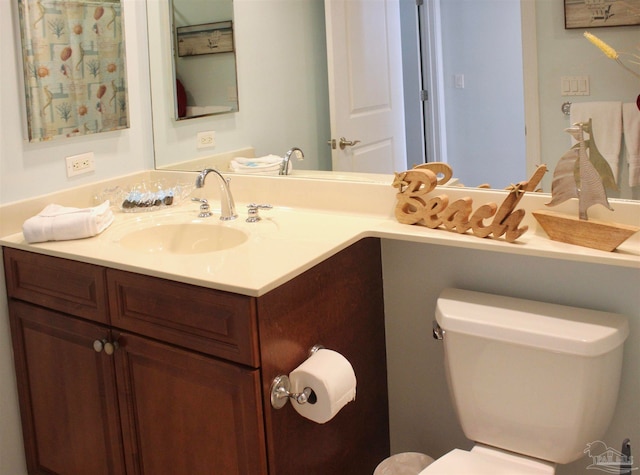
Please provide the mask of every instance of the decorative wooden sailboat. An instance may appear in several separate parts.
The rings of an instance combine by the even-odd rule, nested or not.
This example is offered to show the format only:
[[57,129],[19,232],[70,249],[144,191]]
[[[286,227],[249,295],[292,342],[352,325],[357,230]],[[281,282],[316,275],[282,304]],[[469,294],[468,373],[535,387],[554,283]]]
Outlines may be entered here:
[[[634,226],[593,220],[588,220],[587,211],[592,205],[599,204],[613,211],[607,199],[605,187],[617,189],[611,168],[597,148],[592,132],[592,123],[589,119],[589,123],[577,123],[565,130],[576,139],[577,143],[566,153],[561,158],[554,172],[552,187],[552,199],[546,206],[555,206],[576,197],[579,204],[579,218],[545,210],[534,211],[532,214],[552,240],[608,251],[613,251],[623,242],[640,229]],[[584,139],[584,132],[589,133],[590,139]]]

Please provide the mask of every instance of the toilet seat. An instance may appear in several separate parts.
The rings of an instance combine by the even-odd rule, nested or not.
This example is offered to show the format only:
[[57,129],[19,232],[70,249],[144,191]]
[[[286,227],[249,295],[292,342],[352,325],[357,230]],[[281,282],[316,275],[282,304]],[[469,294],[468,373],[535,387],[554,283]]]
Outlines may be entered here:
[[507,453],[501,450],[482,446],[476,446],[470,451],[456,449],[446,454],[421,471],[419,475],[458,475],[462,474],[469,475],[554,475],[556,466],[547,462],[535,460],[528,457]]

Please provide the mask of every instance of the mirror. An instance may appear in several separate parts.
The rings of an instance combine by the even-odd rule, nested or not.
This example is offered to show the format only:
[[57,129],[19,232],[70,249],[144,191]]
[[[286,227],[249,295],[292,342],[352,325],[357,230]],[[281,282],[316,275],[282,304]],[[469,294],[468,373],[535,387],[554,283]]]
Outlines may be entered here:
[[19,6],[28,136],[30,142],[37,142],[60,138],[105,132],[129,127],[125,47],[120,0],[72,0],[45,6],[40,0],[19,0]]
[[174,0],[170,3],[172,24],[171,29],[173,40],[173,71],[176,84],[174,98],[175,107],[174,118],[180,120],[238,111],[238,101],[236,71],[236,61],[233,24],[233,0]]
[[[168,0],[146,0],[147,9],[154,143],[157,169],[202,169],[210,156],[240,150],[260,156],[272,154],[284,155],[289,148],[298,145],[305,153],[305,161],[294,161],[294,169],[331,170],[331,154],[326,142],[329,132],[329,114],[328,81],[323,1],[314,0],[233,0],[233,25],[236,56],[238,93],[242,103],[239,112],[175,121],[173,72],[170,31],[171,14]],[[213,137],[213,146],[204,148],[198,145],[197,136],[203,132],[210,132]],[[221,169],[228,169],[228,161]]]
[[[154,140],[159,139],[156,143],[156,166],[160,169],[182,169],[184,162],[190,162],[198,168],[198,159],[252,147],[256,155],[282,154],[294,144],[305,150],[305,161],[293,164],[306,169],[331,170],[330,152],[325,142],[330,137],[325,47],[323,2],[308,0],[266,1],[234,0],[234,9],[239,93],[243,98],[243,110],[234,114],[194,120],[198,125],[188,129],[175,121],[166,121],[166,111],[157,112],[162,102],[158,97],[164,86],[156,81],[162,78],[162,54],[157,51],[163,23],[159,0],[148,0],[154,124]],[[539,129],[540,139],[528,161],[534,163],[546,163],[551,170],[570,145],[565,129],[569,124],[569,118],[562,113],[561,106],[565,101],[633,101],[638,93],[635,78],[626,75],[611,61],[582,37],[582,30],[565,30],[563,3],[547,0],[521,0],[521,6],[535,9],[536,23],[528,16],[523,23],[534,27],[533,40],[524,46],[525,85],[525,103],[534,105],[538,112],[538,119],[535,124],[527,120],[527,130]],[[621,51],[634,51],[637,46],[638,26],[597,29],[601,37]],[[560,77],[590,75],[591,97],[566,97],[562,95]],[[211,150],[197,150],[194,143],[196,132],[209,129],[215,131],[217,146]],[[619,176],[622,192],[611,197],[640,198],[640,187],[628,188],[626,175]],[[539,76],[527,75],[527,58],[537,60]],[[476,117],[477,124],[488,126],[482,110],[469,110],[468,114]],[[551,173],[543,181],[545,192],[550,190]],[[513,154],[506,150],[504,160],[513,160]],[[475,42],[469,38],[462,43],[468,48]],[[531,154],[528,142],[526,155]],[[480,183],[467,182],[470,187]],[[490,183],[496,187],[503,187],[498,183]],[[514,182],[525,177],[514,177]],[[500,103],[495,104],[499,114]]]

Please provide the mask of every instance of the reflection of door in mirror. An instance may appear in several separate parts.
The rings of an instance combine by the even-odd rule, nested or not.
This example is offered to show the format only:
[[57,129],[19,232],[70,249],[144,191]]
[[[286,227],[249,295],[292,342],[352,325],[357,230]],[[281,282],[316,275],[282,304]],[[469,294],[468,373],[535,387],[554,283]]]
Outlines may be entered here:
[[173,58],[175,81],[175,116],[177,120],[238,111],[238,102],[235,47],[233,37],[233,0],[172,0],[171,5],[172,31],[174,42]]
[[333,0],[325,2],[331,131],[332,167],[333,171],[347,171],[371,173],[389,173],[407,168],[406,158],[402,80],[401,28],[398,4],[393,2],[355,2],[348,0]]

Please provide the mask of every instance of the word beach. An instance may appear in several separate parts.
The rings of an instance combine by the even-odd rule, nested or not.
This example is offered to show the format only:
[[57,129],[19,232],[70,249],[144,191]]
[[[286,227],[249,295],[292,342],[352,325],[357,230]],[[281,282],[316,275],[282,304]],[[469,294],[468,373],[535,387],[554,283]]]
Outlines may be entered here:
[[[483,204],[473,212],[471,197],[464,197],[449,204],[449,197],[445,194],[432,197],[426,196],[437,187],[437,175],[431,170],[417,168],[396,174],[392,185],[400,190],[396,195],[398,200],[395,210],[396,219],[403,224],[418,224],[434,229],[441,226],[450,231],[465,233],[470,229],[475,236],[497,238],[504,235],[507,242],[513,242],[528,230],[527,226],[519,227],[525,213],[523,209],[514,210],[525,192],[534,190],[546,171],[546,165],[540,165],[530,179],[511,186],[510,192],[499,207],[496,203]],[[490,225],[484,222],[493,217]]]

